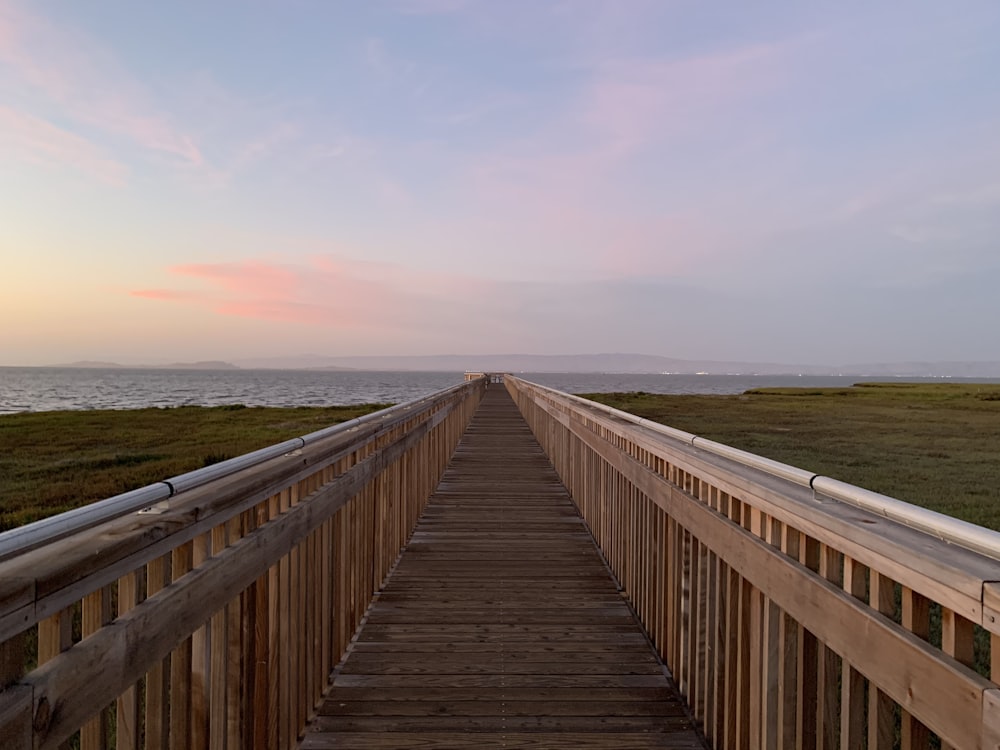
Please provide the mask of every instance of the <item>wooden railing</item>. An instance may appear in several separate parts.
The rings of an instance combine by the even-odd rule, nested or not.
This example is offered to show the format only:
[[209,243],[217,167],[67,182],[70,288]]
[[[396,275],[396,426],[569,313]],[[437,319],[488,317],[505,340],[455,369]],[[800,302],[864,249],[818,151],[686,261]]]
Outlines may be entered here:
[[134,510],[76,531],[63,529],[50,541],[33,540],[29,550],[7,556],[0,566],[0,748],[59,748],[77,744],[84,750],[107,748],[293,748],[369,603],[395,561],[481,397],[485,381],[481,379],[301,440],[301,447],[184,490],[138,512]]
[[[742,461],[738,451],[699,449],[684,437],[625,414],[508,376],[505,383],[573,497],[621,585],[713,748],[905,748],[998,748],[1000,740],[1000,630],[1000,563],[982,550],[1000,546],[989,532],[967,534],[978,552],[967,549],[953,533],[947,539],[912,527],[816,491],[836,483],[815,478],[799,481],[805,472],[764,460]],[[926,521],[929,514],[916,509],[896,515]],[[886,497],[885,507],[904,505]]]

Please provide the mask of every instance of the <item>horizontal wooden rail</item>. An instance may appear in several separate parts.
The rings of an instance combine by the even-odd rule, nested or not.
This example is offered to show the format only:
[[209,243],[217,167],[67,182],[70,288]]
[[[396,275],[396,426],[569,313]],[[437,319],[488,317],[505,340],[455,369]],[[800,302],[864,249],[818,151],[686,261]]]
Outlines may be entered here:
[[633,417],[507,375],[505,383],[574,498],[626,594],[677,681],[678,686],[714,748],[928,748],[937,736],[943,748],[998,748],[1000,740],[1000,561],[821,493],[789,476],[755,467],[637,422]]
[[294,748],[353,633],[402,548],[482,396],[485,379],[466,383],[347,426],[309,436],[289,450],[188,485],[154,505],[92,525],[89,516],[76,531],[60,526],[60,537],[0,562],[0,744],[5,748],[58,748],[78,734],[81,750],[148,748]]

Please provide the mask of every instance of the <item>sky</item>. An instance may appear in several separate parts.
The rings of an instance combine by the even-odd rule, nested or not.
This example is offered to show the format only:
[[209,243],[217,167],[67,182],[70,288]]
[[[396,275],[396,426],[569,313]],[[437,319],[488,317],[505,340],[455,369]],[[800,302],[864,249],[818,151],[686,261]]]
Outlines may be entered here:
[[219,0],[137,3],[127,0],[0,0],[0,365],[40,365],[88,359],[137,364],[279,356],[637,352],[683,358],[812,364],[1000,359],[1000,4],[993,0],[855,2],[612,0]]

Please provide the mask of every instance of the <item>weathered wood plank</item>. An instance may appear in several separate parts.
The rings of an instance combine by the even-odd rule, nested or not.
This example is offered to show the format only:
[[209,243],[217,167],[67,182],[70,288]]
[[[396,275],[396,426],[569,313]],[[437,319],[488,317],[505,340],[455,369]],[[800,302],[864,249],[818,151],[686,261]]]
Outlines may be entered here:
[[513,732],[493,733],[488,732],[470,733],[358,732],[331,732],[327,733],[307,733],[301,745],[302,750],[322,750],[326,748],[345,748],[379,750],[404,750],[433,748],[437,750],[467,750],[471,747],[480,748],[503,748],[513,750],[528,748],[547,750],[582,750],[620,748],[638,750],[670,748],[674,750],[703,750],[704,746],[698,737],[692,733],[674,733],[669,736],[619,732],[606,735],[590,733],[547,732],[517,733]]
[[[410,747],[663,748],[704,747],[661,664],[612,577],[562,483],[505,391],[489,390],[399,561],[372,605],[302,743],[303,748],[354,747]],[[642,561],[626,549],[618,550],[630,566],[632,596],[641,589]]]

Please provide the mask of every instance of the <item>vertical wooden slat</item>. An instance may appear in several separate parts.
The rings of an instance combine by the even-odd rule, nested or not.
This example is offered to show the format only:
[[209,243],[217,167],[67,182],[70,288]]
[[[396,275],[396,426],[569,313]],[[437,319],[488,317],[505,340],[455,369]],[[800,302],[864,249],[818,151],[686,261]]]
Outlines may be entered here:
[[[818,698],[818,688],[821,675],[819,668],[819,645],[815,635],[800,625],[799,630],[799,648],[797,662],[797,675],[798,699],[796,721],[796,734],[802,750],[814,750],[817,746],[817,732],[819,707]],[[811,570],[818,571],[820,564],[820,545],[814,538],[807,536],[800,546],[800,562]]]
[[990,679],[996,684],[1000,680],[1000,637],[997,633],[991,632],[990,635]]
[[[169,694],[170,656],[150,668],[146,675],[145,694],[145,742],[147,750],[163,750],[168,746],[169,724]],[[147,597],[152,596],[163,588],[170,579],[170,558],[166,556],[157,558],[147,564]]]
[[[292,616],[291,583],[292,575],[291,552],[282,557],[278,564],[278,576],[275,584],[277,603],[273,610],[272,626],[275,632],[273,676],[272,689],[277,688],[276,720],[277,724],[277,735],[275,747],[283,750],[288,747],[291,719],[294,704],[292,696],[292,674],[294,658],[291,653],[293,646],[294,632],[290,625]],[[291,490],[287,489],[279,494],[279,514],[289,508],[291,494]]]
[[[207,750],[209,741],[209,702],[210,636],[208,624],[195,629],[191,636],[191,665],[189,707],[190,713],[189,736],[189,747],[193,750]],[[211,534],[201,534],[191,542],[191,559],[192,569],[201,566],[210,555]]]
[[701,688],[703,677],[701,666],[704,645],[703,630],[703,589],[704,585],[701,566],[703,554],[703,547],[695,536],[690,535],[690,552],[689,557],[690,573],[689,596],[689,615],[690,619],[689,632],[688,675],[688,700],[694,714],[698,719],[703,719],[704,714],[703,699]]
[[[112,592],[109,585],[88,594],[84,598],[82,604],[82,636],[85,638],[95,633],[110,621],[112,616],[111,607]],[[109,713],[107,709],[102,709],[96,716],[81,726],[80,743],[81,750],[103,750],[108,747],[109,723]]]
[[322,617],[321,628],[321,648],[319,656],[324,670],[324,675],[329,675],[336,663],[333,653],[332,624],[332,570],[333,560],[332,555],[333,545],[332,541],[333,527],[332,520],[327,520],[322,527],[319,567],[320,601],[319,606]]
[[[930,617],[930,602],[926,597],[904,586],[902,592],[902,625],[919,637],[926,639],[929,635]],[[915,717],[909,714],[905,709],[901,709],[901,750],[925,750],[930,747],[930,734],[927,728]]]
[[[821,644],[818,648],[818,657],[817,702],[818,706],[817,721],[817,747],[821,750],[834,750],[839,747],[840,721],[840,695],[841,661],[838,654]],[[843,579],[840,554],[837,550],[825,544],[821,545],[819,574],[836,585],[842,585]]]
[[751,620],[751,601],[756,595],[751,584],[743,577],[739,575],[739,602],[738,649],[736,653],[737,667],[737,682],[736,686],[737,702],[735,715],[736,729],[736,740],[735,747],[744,750],[754,747],[759,740],[754,738],[751,733],[751,685],[755,676],[751,674],[750,666],[752,643]]
[[[192,658],[192,639],[188,638],[172,652],[170,662],[170,686],[169,699],[170,703],[169,746],[172,750],[188,750],[191,745],[191,680]],[[174,549],[171,556],[172,578],[175,582],[191,569],[193,557],[193,544],[189,542]]]
[[[893,701],[874,685],[869,685],[868,718],[868,750],[890,750],[895,740],[895,714]],[[870,571],[869,600],[871,607],[888,616],[892,615],[895,609],[893,581],[876,571]]]
[[720,604],[720,579],[721,571],[718,556],[711,552],[706,555],[707,577],[707,587],[706,592],[707,600],[705,682],[705,715],[703,724],[706,736],[710,741],[714,741],[718,733],[719,697],[719,686],[722,666],[720,662],[722,651],[719,617]]
[[[227,688],[231,676],[229,670],[229,637],[228,618],[238,612],[238,599],[235,603],[231,601],[211,618],[208,630],[210,650],[208,657],[209,680],[207,694],[209,711],[208,716],[208,745],[213,750],[225,750],[228,731],[228,712],[230,707],[227,698]],[[223,523],[213,528],[211,535],[211,554],[218,554],[227,546],[227,529]],[[239,686],[239,675],[237,671],[235,688]]]
[[[290,555],[290,590],[289,609],[290,615],[289,632],[290,636],[288,669],[289,668],[290,713],[286,728],[287,733],[286,746],[290,748],[297,746],[300,725],[305,721],[305,685],[306,679],[304,659],[306,646],[305,641],[305,618],[304,605],[306,581],[304,571],[305,543],[301,543],[292,548]],[[304,493],[302,483],[292,486],[291,505],[298,505]]]
[[[973,623],[947,607],[942,607],[941,613],[942,625],[942,650],[966,666],[974,667],[975,658],[974,651],[974,634]],[[946,742],[942,742],[942,750],[954,750],[954,746]]]
[[[140,720],[138,686],[132,685],[117,699],[116,726],[116,750],[134,750],[139,747],[140,731]],[[122,615],[134,608],[138,602],[138,572],[132,571],[118,580],[118,614]]]
[[[254,717],[255,734],[254,743],[259,750],[268,750],[279,747],[280,725],[279,716],[283,699],[281,682],[284,671],[282,665],[281,629],[279,618],[284,618],[280,591],[287,557],[284,557],[268,570],[266,588],[263,593],[266,599],[258,602],[258,612],[266,605],[266,616],[260,627],[266,634],[266,669],[262,664],[258,674],[259,693],[255,688],[256,709],[262,713]],[[280,493],[269,498],[267,517],[273,519],[280,514],[283,501]],[[260,735],[261,723],[266,718],[265,732]],[[265,643],[259,642],[262,649]]]
[[54,615],[39,622],[38,629],[38,664],[42,665],[72,646],[72,624],[74,611],[74,607],[68,607]]
[[747,670],[749,678],[749,724],[748,731],[751,748],[761,748],[764,740],[765,696],[762,694],[766,687],[763,682],[766,676],[765,660],[762,650],[764,646],[763,638],[765,601],[763,596],[755,587],[750,594],[749,605],[749,633],[747,663]]
[[[229,750],[252,747],[252,727],[255,684],[258,659],[255,652],[257,624],[255,620],[257,613],[258,580],[245,590],[236,601],[230,602],[227,606],[225,616],[226,625],[225,636],[227,652],[226,661],[226,745]],[[230,522],[227,531],[227,544],[231,545],[255,528],[260,505],[248,510]]]
[[[778,671],[779,675],[778,700],[778,746],[784,750],[796,749],[798,703],[799,699],[798,664],[800,637],[800,629],[798,623],[787,614],[781,613],[779,619],[779,639],[780,647]],[[780,546],[783,552],[793,560],[799,560],[802,533],[785,523],[780,530],[781,538]]]
[[[771,750],[777,750],[781,733],[781,717],[779,700],[781,696],[781,662],[783,647],[781,622],[785,617],[778,607],[770,598],[764,597],[762,613],[763,619],[761,636],[762,640],[762,720],[762,747]],[[772,546],[780,549],[783,543],[782,534],[783,525],[777,520],[772,518],[766,523],[765,532],[767,540]]]
[[[841,685],[841,704],[840,744],[841,750],[861,750],[865,741],[865,681],[862,675],[850,664],[844,661]],[[866,589],[864,575],[865,571],[864,567],[851,558],[844,558],[844,589],[854,597],[861,600],[865,599]]]

